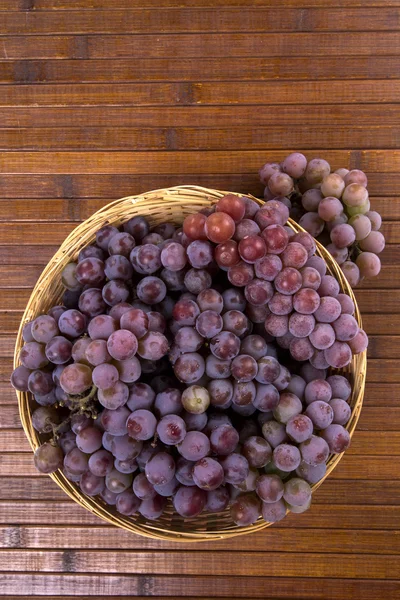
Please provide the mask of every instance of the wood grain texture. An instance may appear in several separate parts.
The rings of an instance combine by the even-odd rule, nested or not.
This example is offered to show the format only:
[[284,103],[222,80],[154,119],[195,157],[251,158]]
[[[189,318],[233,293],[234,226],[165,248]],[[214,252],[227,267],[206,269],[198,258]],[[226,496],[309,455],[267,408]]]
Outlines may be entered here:
[[[399,189],[400,163],[400,0],[219,0],[98,0],[0,0],[0,598],[70,599],[166,598],[215,599],[388,600],[399,598],[400,446],[399,370],[400,330],[400,212]],[[256,535],[194,546],[144,539],[110,527],[70,501],[49,478],[37,473],[20,421],[14,393],[9,384],[15,334],[35,280],[67,234],[81,221],[116,198],[177,184],[195,184],[263,196],[256,170],[267,160],[280,160],[290,151],[303,150],[308,157],[323,156],[334,166],[366,169],[373,208],[382,214],[387,245],[382,255],[383,270],[379,279],[366,281],[355,291],[369,337],[367,381],[363,411],[348,454],[316,494],[312,509],[303,515],[294,515]]]

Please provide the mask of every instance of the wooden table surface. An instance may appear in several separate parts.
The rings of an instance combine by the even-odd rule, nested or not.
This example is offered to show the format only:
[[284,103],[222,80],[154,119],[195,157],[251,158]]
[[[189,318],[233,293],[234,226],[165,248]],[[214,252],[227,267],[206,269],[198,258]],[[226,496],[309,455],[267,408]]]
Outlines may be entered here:
[[[0,0],[0,333],[0,596],[86,598],[136,597],[209,599],[226,598],[373,600],[400,598],[400,408],[399,404],[400,220],[399,184],[400,0],[119,0]],[[31,452],[20,425],[15,396],[9,384],[15,333],[32,287],[46,262],[76,224],[113,199],[155,188],[187,183],[260,194],[257,171],[263,161],[279,159],[293,149],[328,159],[334,167],[363,168],[368,174],[373,207],[382,213],[387,241],[381,276],[365,284],[356,292],[370,339],[367,387],[362,415],[350,451],[316,495],[312,509],[303,515],[293,515],[260,534],[195,546],[147,540],[110,527],[70,501],[50,479],[35,472]]]

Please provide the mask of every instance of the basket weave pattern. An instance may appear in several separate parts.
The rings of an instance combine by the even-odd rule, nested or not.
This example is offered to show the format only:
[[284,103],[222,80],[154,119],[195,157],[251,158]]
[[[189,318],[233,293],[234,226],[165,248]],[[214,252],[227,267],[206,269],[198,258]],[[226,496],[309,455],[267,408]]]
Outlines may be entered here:
[[[69,235],[43,271],[31,295],[21,323],[17,338],[14,357],[14,368],[19,365],[18,356],[23,343],[22,328],[25,323],[46,312],[60,300],[64,289],[61,283],[61,273],[66,264],[76,259],[80,250],[94,241],[96,231],[106,224],[119,226],[133,216],[145,216],[152,226],[168,221],[180,226],[186,216],[212,204],[228,192],[219,191],[195,186],[177,186],[128,197],[116,201],[101,209],[81,224]],[[239,527],[234,524],[228,510],[218,514],[203,514],[193,519],[184,519],[174,512],[170,502],[162,516],[156,521],[149,521],[139,515],[124,517],[105,504],[101,499],[85,496],[76,485],[67,479],[60,471],[51,475],[52,479],[76,502],[109,523],[148,537],[173,541],[201,541],[226,538],[261,530],[270,525],[260,518],[253,526]],[[353,357],[352,363],[340,372],[348,376],[352,385],[352,394],[349,402],[352,409],[352,415],[346,427],[352,437],[360,414],[364,394],[366,371],[366,352]],[[33,450],[40,445],[40,436],[33,428],[31,420],[32,399],[28,393],[17,392],[21,422]],[[352,298],[356,308],[354,315],[362,328],[361,316],[353,293],[341,270],[328,251],[317,242],[317,254],[327,262],[327,271],[337,279],[342,290]],[[311,488],[314,492],[339,462],[343,455],[330,456],[325,477]],[[301,227],[290,219],[289,224],[294,231],[302,231]],[[261,205],[262,201],[253,198]]]

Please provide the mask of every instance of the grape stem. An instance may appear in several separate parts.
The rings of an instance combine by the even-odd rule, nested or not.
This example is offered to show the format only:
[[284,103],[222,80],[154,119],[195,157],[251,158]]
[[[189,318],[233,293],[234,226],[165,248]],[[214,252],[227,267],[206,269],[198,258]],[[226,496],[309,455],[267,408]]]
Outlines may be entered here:
[[[59,425],[52,425],[53,435],[49,443],[55,446],[60,435],[60,430],[71,421],[71,417],[75,414],[85,414],[91,418],[96,419],[98,415],[98,411],[96,405],[93,401],[97,393],[97,388],[94,384],[85,396],[75,395],[69,395],[71,405],[69,406],[70,412],[69,416],[62,421]],[[64,405],[64,403],[60,403],[60,407]]]

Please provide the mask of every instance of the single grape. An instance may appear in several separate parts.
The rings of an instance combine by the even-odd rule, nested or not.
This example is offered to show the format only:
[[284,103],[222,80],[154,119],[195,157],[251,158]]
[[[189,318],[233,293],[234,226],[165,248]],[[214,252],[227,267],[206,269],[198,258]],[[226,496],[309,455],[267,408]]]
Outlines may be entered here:
[[318,308],[313,312],[314,316],[318,322],[327,323],[332,323],[340,316],[341,312],[341,305],[337,299],[329,296],[325,296],[320,299],[320,303]]
[[111,506],[115,506],[118,495],[118,494],[111,492],[106,486],[101,493],[100,496],[104,501],[107,504]]
[[345,174],[344,179],[346,186],[352,184],[352,183],[356,183],[365,187],[367,187],[367,182],[368,184],[367,178],[364,172],[360,170],[356,169],[353,169]]
[[255,378],[258,382],[264,384],[271,383],[276,380],[280,373],[280,366],[278,362],[274,357],[270,356],[265,356],[258,360],[258,370],[257,374]]
[[320,433],[320,434],[325,442],[329,448],[329,452],[334,454],[338,454],[344,452],[349,447],[350,443],[350,434],[342,425],[338,424],[332,424]]
[[60,447],[56,446],[46,442],[37,448],[34,455],[34,463],[36,468],[42,473],[48,474],[57,471],[62,465],[64,456],[62,451]]
[[139,473],[141,474],[136,475],[133,481],[133,491],[137,497],[141,499],[141,500],[153,498],[156,496],[156,492],[152,484],[148,480],[144,473]]
[[289,319],[289,330],[292,335],[298,338],[306,337],[310,335],[314,329],[315,323],[315,318],[311,315],[306,315],[297,313],[293,313]]
[[254,269],[252,265],[243,261],[241,261],[228,269],[228,279],[231,284],[237,287],[245,287],[254,277]]
[[150,411],[146,409],[137,409],[127,418],[127,425],[128,435],[137,440],[146,440],[152,438],[154,435],[157,423],[156,419]]
[[75,338],[81,336],[84,332],[86,328],[87,322],[86,318],[81,312],[74,309],[72,309],[64,312],[59,318],[58,325],[60,332],[69,337]]
[[314,425],[315,429],[324,429],[329,426],[332,422],[333,418],[333,411],[330,405],[326,402],[319,400],[311,402],[304,413],[310,418]]
[[267,344],[261,336],[257,335],[249,335],[242,340],[241,344],[240,353],[249,355],[258,360],[266,355],[267,349]]
[[265,521],[273,523],[277,522],[283,519],[286,515],[286,506],[282,499],[278,501],[273,503],[268,503],[262,502],[262,516]]
[[174,477],[175,471],[175,463],[173,457],[165,452],[159,452],[151,457],[145,466],[145,474],[150,483],[154,485],[162,485],[167,483]]
[[326,197],[332,196],[336,198],[341,198],[341,197],[346,185],[347,185],[339,173],[335,172],[328,175],[322,180],[321,187],[321,193]]
[[335,245],[331,243],[326,246],[327,251],[329,252],[339,265],[342,265],[348,258],[349,252],[347,247],[343,248],[337,248]]
[[92,373],[93,383],[99,388],[103,390],[111,387],[116,384],[119,378],[119,374],[117,369],[114,365],[108,364],[102,364],[95,367]]
[[[250,236],[255,237],[259,234],[261,230],[258,224],[252,219],[247,218],[237,223],[235,232],[234,237],[235,242],[239,242],[244,239]],[[229,244],[232,242],[228,242],[225,244]]]
[[206,216],[200,213],[196,213],[191,215],[186,216],[183,223],[183,231],[186,236],[191,239],[196,240],[206,240],[207,238],[205,231]]
[[83,452],[87,454],[91,454],[95,452],[101,448],[102,444],[102,432],[95,427],[88,426],[78,433],[76,437],[76,444],[79,449]]
[[207,499],[205,509],[208,512],[214,513],[219,512],[223,512],[227,507],[229,503],[229,494],[227,490],[223,485],[213,490],[207,491]]
[[196,302],[192,300],[187,298],[183,298],[178,301],[175,305],[173,312],[173,318],[182,326],[195,326],[196,320],[200,313],[200,309]]
[[274,409],[278,405],[279,401],[279,393],[275,386],[269,383],[265,384],[257,383],[256,388],[256,393],[255,397],[252,402],[254,407],[263,413],[268,413]]
[[336,339],[334,330],[332,326],[326,323],[317,323],[312,331],[309,335],[309,339],[314,347],[319,350],[324,350],[332,346]]
[[[63,464],[68,470],[71,474],[80,476],[87,471],[88,465],[88,456],[76,447],[72,449],[65,455]],[[60,448],[57,449],[60,451],[62,453]]]
[[369,211],[364,214],[367,216],[371,223],[371,227],[373,231],[378,231],[380,228],[382,224],[382,219],[380,215],[380,214],[375,211]]
[[256,522],[261,512],[261,504],[258,498],[253,493],[240,494],[231,504],[230,511],[231,516],[236,525],[241,526],[247,526]]
[[220,199],[217,203],[215,208],[216,212],[222,212],[228,214],[236,223],[240,221],[244,218],[245,210],[245,202],[243,197],[240,197],[233,194],[227,194]]
[[309,315],[313,314],[317,319],[317,313],[321,303],[321,298],[319,294],[314,289],[308,288],[303,288],[296,292],[293,297],[293,306],[295,310],[299,313],[303,315]]
[[271,461],[272,455],[272,451],[271,447],[267,441],[263,438],[259,436],[250,436],[244,443],[242,449],[242,453],[248,461],[250,467],[259,468],[263,467]]
[[46,406],[40,406],[34,410],[31,416],[32,420],[32,425],[37,432],[42,433],[49,433],[53,431],[53,427],[55,427],[59,424],[61,420],[61,416],[59,414],[54,408]]
[[177,389],[173,388],[169,388],[161,392],[157,393],[155,400],[154,407],[154,411],[158,417],[162,417],[168,414],[179,414],[182,412],[183,408],[181,400],[181,392]]
[[314,158],[308,162],[305,172],[305,178],[310,184],[314,184],[321,183],[325,177],[327,177],[330,173],[330,165],[326,160],[318,158]]
[[293,180],[291,176],[284,172],[284,173],[277,171],[270,176],[267,184],[270,191],[276,196],[289,196],[292,192],[294,188],[294,184]]
[[348,403],[341,399],[337,398],[333,398],[330,403],[330,406],[333,412],[333,418],[332,423],[334,424],[345,425],[349,420],[351,416],[351,409]]
[[292,267],[286,267],[277,275],[274,282],[276,290],[280,293],[286,295],[290,295],[294,294],[299,291],[302,285],[302,277],[300,272],[296,269]]
[[235,410],[238,406],[243,407],[247,407],[253,410],[251,413],[254,412],[255,408],[254,406],[249,406],[253,403],[256,396],[256,387],[252,381],[242,382],[235,381],[233,385],[233,391],[232,400],[233,404],[232,408]]
[[287,504],[291,506],[303,506],[310,502],[311,498],[311,489],[309,484],[303,479],[294,477],[284,484],[284,490],[283,497]]
[[316,466],[312,466],[303,461],[302,461],[299,466],[296,470],[296,474],[303,479],[309,483],[314,484],[321,480],[325,476],[326,472],[326,464],[324,461]]
[[107,315],[98,315],[93,318],[89,323],[88,328],[88,332],[89,336],[92,340],[99,339],[107,340],[113,332],[117,330],[117,323],[111,316]]
[[231,216],[224,212],[216,212],[208,216],[205,223],[205,232],[208,239],[217,244],[225,242],[231,238],[235,231],[235,223]]
[[151,276],[147,276],[138,283],[136,291],[138,296],[139,300],[147,304],[155,304],[161,302],[165,297],[167,292],[167,288],[163,280],[157,277]]
[[317,270],[322,278],[326,273],[326,264],[324,260],[321,257],[317,256],[311,256],[311,258],[309,254],[309,258],[305,266],[307,267],[311,267]]
[[286,248],[289,241],[289,237],[287,232],[282,225],[277,224],[273,224],[268,226],[263,229],[261,235],[265,242],[267,251],[268,253],[277,255],[282,253]]
[[[313,436],[304,442],[301,443],[299,447],[300,449],[302,460],[306,463],[310,465],[315,467],[322,463],[326,462],[329,455],[330,449],[326,441],[321,437],[313,435]],[[320,433],[323,435],[324,431]]]
[[317,212],[308,212],[303,215],[299,220],[299,225],[305,229],[311,236],[316,237],[320,235],[324,228],[324,222]]
[[63,390],[68,394],[80,394],[87,390],[92,384],[92,370],[86,365],[85,365],[79,363],[68,365],[63,371],[60,378],[60,384]]
[[364,186],[357,183],[351,183],[345,186],[342,196],[342,200],[347,207],[351,207],[356,208],[363,207],[368,201],[368,192]]
[[289,384],[291,377],[291,375],[289,371],[285,366],[279,365],[280,369],[278,377],[273,381],[274,386],[280,391],[286,389]]
[[275,448],[279,445],[289,440],[286,432],[286,426],[274,420],[270,420],[265,422],[262,426],[262,433],[265,438],[272,448]]
[[154,486],[155,491],[161,496],[165,497],[169,497],[174,495],[178,488],[180,482],[176,479],[175,475],[168,483]]
[[207,500],[207,495],[205,491],[196,487],[190,487],[180,486],[178,489],[173,498],[173,503],[175,511],[184,518],[191,518],[199,515],[205,508]]
[[233,288],[229,288],[223,291],[222,295],[224,306],[226,310],[236,310],[243,311],[246,306],[246,301],[244,295],[241,290]]
[[232,425],[225,423],[227,424],[222,424],[213,429],[210,435],[211,450],[218,455],[222,456],[226,456],[232,453],[235,449],[239,441],[239,435],[236,429]]
[[249,474],[249,465],[247,459],[243,456],[237,453],[233,453],[227,456],[226,456],[220,460],[224,473],[226,483],[230,483],[234,485],[239,485],[244,482]]
[[140,246],[136,246],[130,253],[130,261],[135,271],[144,275],[150,275],[156,272],[162,266],[161,259],[161,250],[157,245],[149,243]]
[[332,398],[339,398],[347,401],[350,396],[351,392],[351,385],[345,377],[341,375],[332,375],[325,380],[328,382],[331,387],[332,393]]
[[150,331],[139,340],[137,352],[141,358],[153,361],[157,361],[163,357],[167,355],[169,348],[168,340],[164,335],[158,332],[154,331]]
[[196,320],[196,329],[202,338],[206,338],[210,339],[220,333],[224,325],[223,318],[216,312],[212,310],[207,310],[199,314]]
[[116,494],[122,493],[129,488],[132,484],[133,478],[131,474],[124,474],[120,472],[114,469],[106,475],[105,479],[105,483],[108,490]]
[[363,330],[359,330],[357,334],[353,339],[348,342],[348,344],[350,347],[353,354],[358,354],[365,351],[367,349],[368,345],[368,338],[366,334]]
[[265,322],[265,328],[266,332],[274,337],[280,337],[286,334],[289,330],[289,320],[287,315],[277,315],[271,313],[271,314],[267,315]]
[[204,433],[197,431],[188,431],[184,439],[177,447],[180,454],[187,460],[192,461],[196,461],[201,459],[208,455],[210,451],[210,442],[208,438]]
[[355,236],[355,232],[352,226],[346,223],[337,225],[331,230],[330,234],[330,238],[332,242],[335,246],[339,248],[343,248],[351,246],[354,242],[356,238]]
[[131,490],[126,490],[119,494],[116,499],[116,508],[119,513],[126,516],[130,516],[137,512],[141,504],[139,499]]
[[286,425],[286,432],[291,440],[297,443],[303,442],[310,438],[313,432],[313,423],[307,414],[299,414],[301,415],[296,415],[290,418]]
[[343,205],[341,201],[336,197],[329,195],[321,200],[318,206],[318,214],[321,219],[326,222],[330,222],[338,218],[342,214],[343,210]]
[[113,457],[111,453],[105,449],[99,449],[91,455],[88,462],[88,466],[93,475],[100,477],[104,477],[113,470],[113,465],[114,461]]
[[87,258],[92,257],[99,258],[97,259],[103,260],[104,256],[104,252],[102,249],[95,245],[89,245],[82,249],[79,253],[78,258],[78,262],[80,262]]
[[279,256],[275,254],[268,254],[268,255],[256,261],[254,266],[255,272],[256,277],[268,281],[273,281],[282,269],[282,262]]
[[129,390],[128,386],[120,381],[118,381],[111,387],[103,390],[98,388],[98,399],[101,405],[110,410],[115,410],[123,406],[127,402],[129,395]]
[[174,372],[176,376],[181,382],[189,384],[198,381],[203,375],[205,371],[205,363],[203,357],[197,353],[187,353],[180,356],[176,361],[174,365]]
[[336,341],[332,346],[324,351],[325,358],[329,365],[334,368],[342,368],[350,364],[352,357],[352,352],[350,347],[347,343],[343,342]]
[[180,417],[176,415],[165,415],[159,422],[157,426],[157,433],[160,439],[164,444],[169,445],[175,445],[183,441],[186,434],[186,426],[184,420]]
[[193,480],[199,488],[206,490],[216,490],[224,481],[224,472],[222,467],[218,461],[209,457],[206,457],[196,462],[193,468]]
[[285,158],[281,164],[282,169],[284,173],[286,173],[291,177],[295,179],[302,177],[305,172],[307,165],[307,160],[305,156],[300,153],[296,152],[290,154]]
[[273,411],[274,418],[281,423],[286,424],[290,418],[299,414],[302,412],[302,404],[299,398],[295,395],[289,392],[285,392],[280,394],[279,402]]
[[208,377],[215,379],[224,379],[230,376],[230,370],[231,360],[223,360],[219,359],[212,355],[208,355],[206,359],[205,367],[205,371]]

